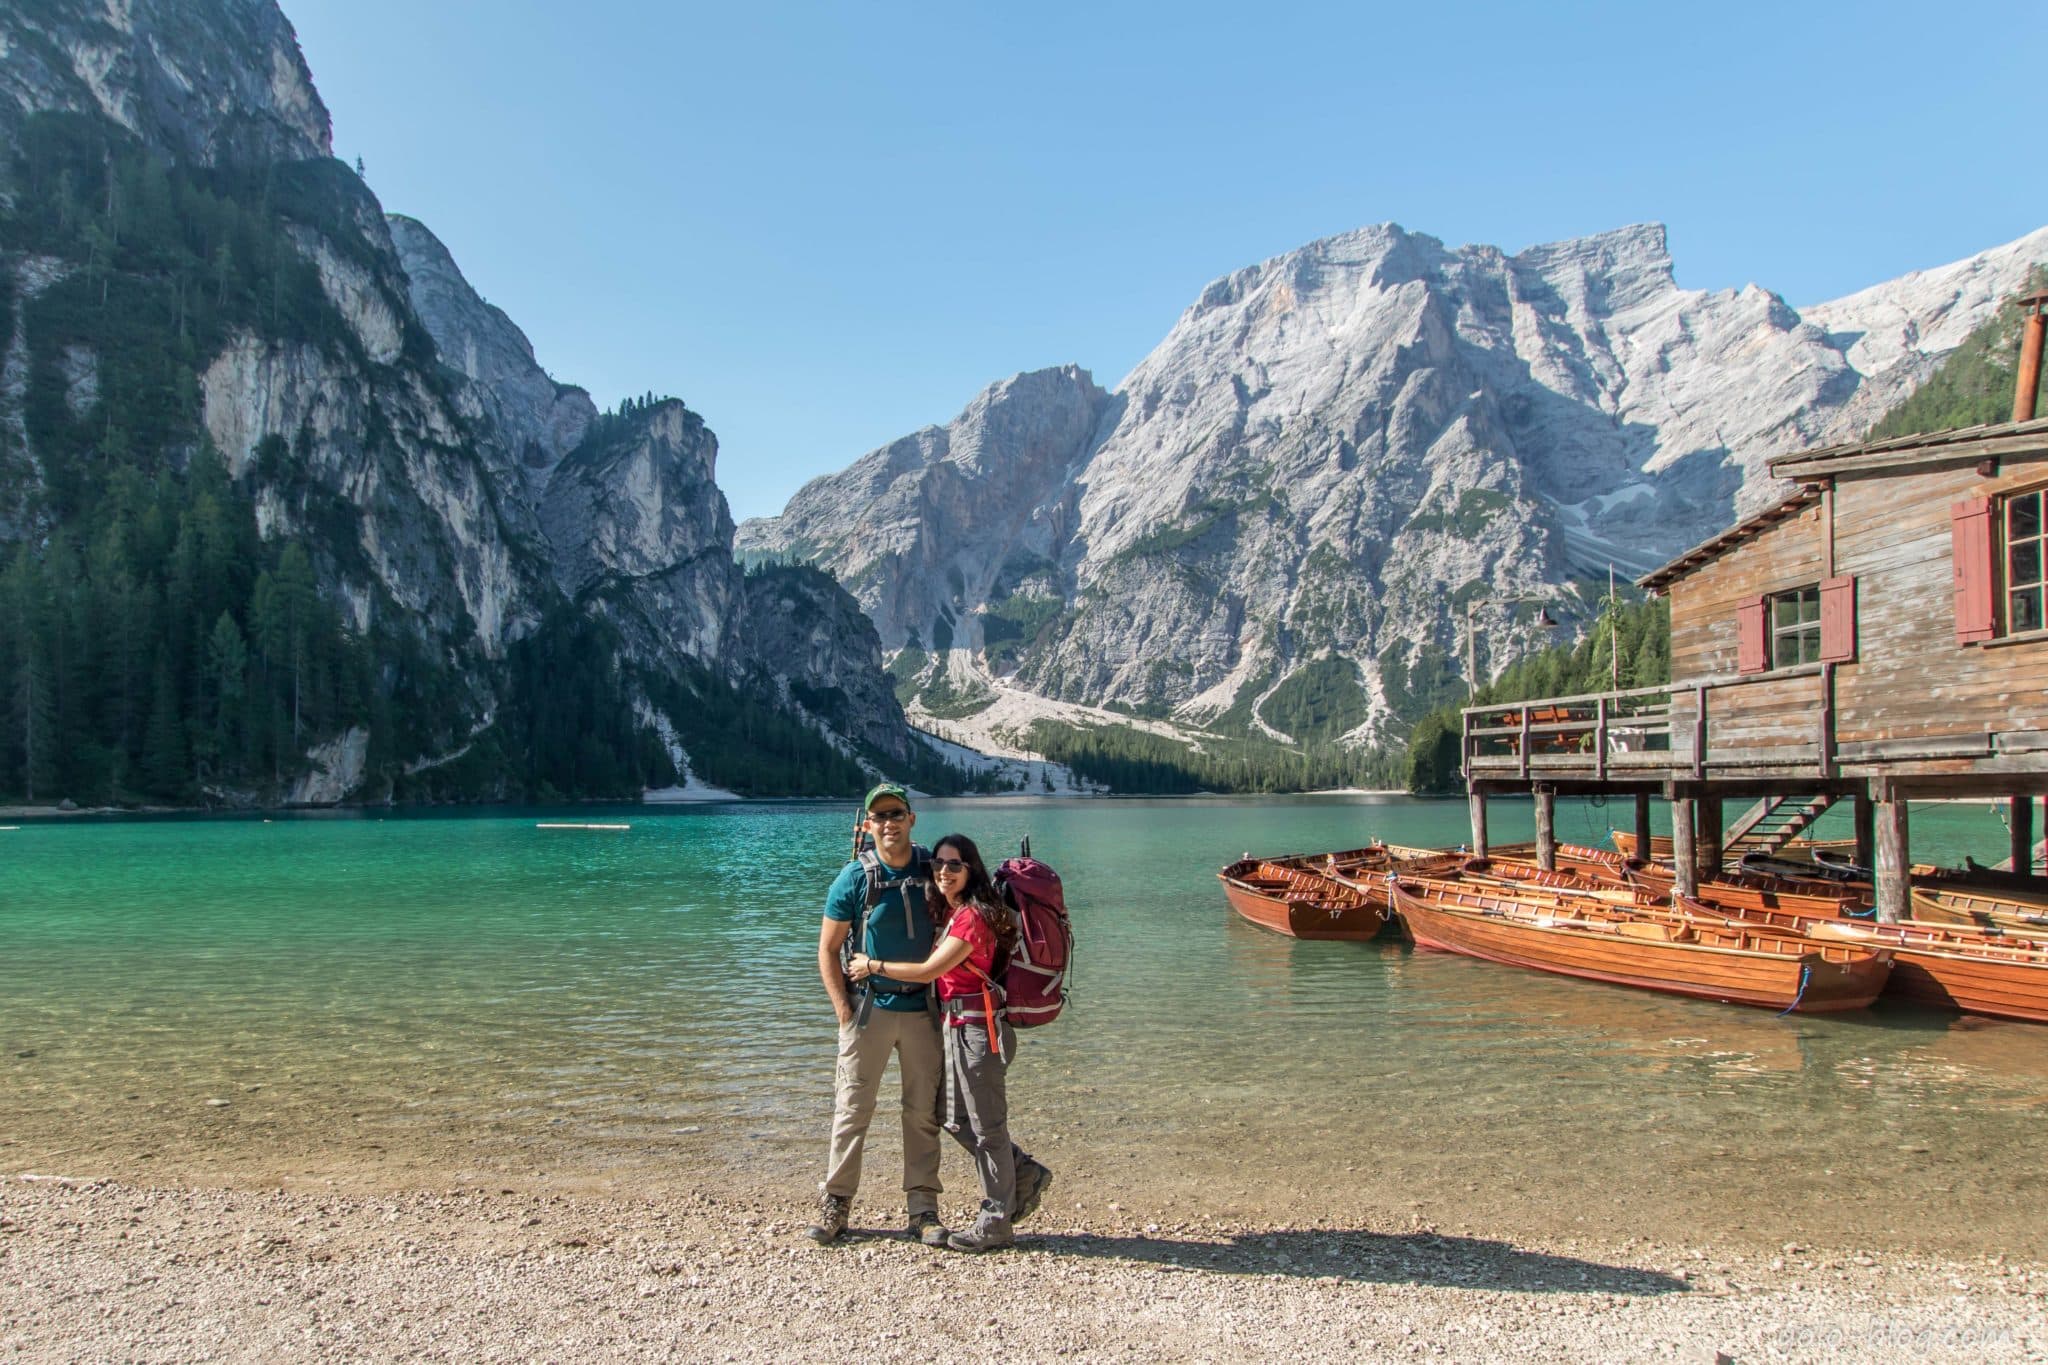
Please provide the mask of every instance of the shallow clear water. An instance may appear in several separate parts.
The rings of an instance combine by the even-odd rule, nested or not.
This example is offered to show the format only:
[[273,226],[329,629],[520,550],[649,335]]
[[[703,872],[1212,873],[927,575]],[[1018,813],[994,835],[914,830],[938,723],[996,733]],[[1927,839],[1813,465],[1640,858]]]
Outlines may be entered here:
[[[822,1158],[833,1029],[813,965],[821,891],[845,857],[846,806],[767,804],[555,813],[557,820],[628,819],[629,832],[537,830],[538,812],[28,823],[0,838],[0,1171],[444,1183],[475,1180],[788,1186],[800,1199]],[[1462,839],[1463,803],[1333,797],[1259,800],[934,802],[922,807],[921,840],[957,827],[1004,852],[1023,834],[1066,876],[1080,940],[1077,1003],[1056,1027],[1027,1036],[1012,1085],[1018,1135],[1063,1170],[1062,1199],[1223,1216],[1323,1209],[1381,1221],[1614,1235],[1705,1229],[1732,1236],[2032,1248],[2044,1184],[2026,1150],[2048,1107],[2048,1029],[1886,1007],[1853,1017],[1793,1018],[1564,980],[1388,945],[1296,944],[1230,916],[1212,874],[1237,854]],[[1985,807],[1916,807],[1915,857],[2003,856],[2005,832]],[[1561,802],[1560,837],[1604,838],[1609,811]],[[868,1177],[879,1201],[893,1184],[893,1136],[878,1121]],[[1528,805],[1500,803],[1494,838],[1527,837]]]

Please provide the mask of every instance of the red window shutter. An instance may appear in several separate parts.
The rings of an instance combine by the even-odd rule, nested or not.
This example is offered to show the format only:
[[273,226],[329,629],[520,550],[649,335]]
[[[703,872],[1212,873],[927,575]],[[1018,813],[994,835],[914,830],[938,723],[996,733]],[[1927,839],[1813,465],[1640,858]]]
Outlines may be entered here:
[[1958,644],[1990,640],[1995,634],[1995,609],[1992,505],[1989,499],[1978,498],[1952,504],[1952,537],[1955,628]]
[[1767,627],[1766,599],[1761,595],[1742,602],[1738,607],[1738,644],[1737,667],[1739,674],[1765,672],[1769,668]]
[[1820,586],[1820,661],[1824,663],[1839,663],[1854,660],[1857,648],[1855,579],[1851,575],[1825,579]]

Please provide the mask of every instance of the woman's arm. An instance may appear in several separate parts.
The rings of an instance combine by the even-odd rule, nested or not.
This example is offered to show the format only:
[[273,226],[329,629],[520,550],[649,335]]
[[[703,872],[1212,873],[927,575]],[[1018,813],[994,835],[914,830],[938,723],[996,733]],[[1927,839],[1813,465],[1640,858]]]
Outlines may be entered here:
[[886,963],[858,953],[850,961],[850,969],[855,979],[863,979],[871,975],[879,975],[909,984],[928,983],[956,967],[966,960],[972,950],[968,941],[949,935],[941,939],[930,957],[920,963],[893,961]]

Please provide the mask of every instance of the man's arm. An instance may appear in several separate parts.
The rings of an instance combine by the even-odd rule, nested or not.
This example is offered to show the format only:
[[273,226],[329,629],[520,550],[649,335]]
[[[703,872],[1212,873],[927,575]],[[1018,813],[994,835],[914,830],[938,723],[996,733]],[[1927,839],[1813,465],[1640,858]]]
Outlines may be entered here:
[[[892,961],[888,964],[890,970],[884,973],[890,980],[914,984],[929,983],[967,961],[973,946],[965,939],[949,935],[942,937],[930,957],[920,963]],[[880,971],[879,962],[864,955],[856,955],[850,963],[857,978]]]
[[818,953],[818,963],[820,975],[841,1027],[854,1022],[854,1012],[840,964],[840,949],[852,928],[848,922],[827,918],[822,919]]

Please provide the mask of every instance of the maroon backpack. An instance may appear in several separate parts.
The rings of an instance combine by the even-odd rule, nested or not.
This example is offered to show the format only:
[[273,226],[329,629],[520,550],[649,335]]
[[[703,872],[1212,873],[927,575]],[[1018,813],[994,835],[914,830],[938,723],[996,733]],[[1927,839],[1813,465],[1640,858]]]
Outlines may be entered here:
[[1027,839],[1019,856],[1005,860],[996,871],[996,885],[1018,917],[1019,937],[1001,980],[1004,997],[1003,1012],[1014,1028],[1030,1028],[1050,1023],[1058,1017],[1068,999],[1067,983],[1074,938],[1059,875],[1049,866],[1031,857]]

